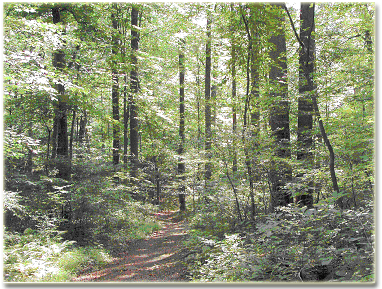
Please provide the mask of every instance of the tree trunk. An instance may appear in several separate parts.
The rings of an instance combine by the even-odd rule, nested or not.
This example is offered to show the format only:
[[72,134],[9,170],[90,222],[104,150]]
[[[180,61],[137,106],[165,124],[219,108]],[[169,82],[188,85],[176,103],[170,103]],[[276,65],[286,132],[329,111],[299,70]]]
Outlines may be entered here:
[[179,130],[179,135],[180,139],[178,152],[179,156],[178,169],[178,174],[181,175],[180,179],[181,183],[179,189],[179,207],[180,211],[186,211],[185,194],[185,187],[184,183],[185,178],[182,176],[185,172],[185,165],[184,161],[182,157],[184,151],[185,137],[185,118],[184,111],[185,113],[184,98],[185,98],[184,91],[185,68],[184,65],[184,40],[181,40],[180,50],[179,55],[179,82],[180,86],[179,95],[179,113],[180,117]]
[[[252,36],[253,32],[243,11],[241,15],[245,26],[248,38],[247,64],[246,71],[246,96],[243,120],[243,133],[242,137],[243,141],[245,158],[245,164],[247,169],[249,184],[249,191],[251,203],[251,218],[254,219],[256,209],[254,195],[254,172],[252,168],[251,161],[252,161],[250,151],[255,151],[258,145],[256,138],[258,135],[258,129],[257,131],[259,116],[258,109],[254,104],[258,97],[258,72],[256,68],[257,64],[255,60],[258,52],[254,50],[254,40]],[[251,125],[249,130],[248,126],[248,114],[252,109],[251,118]],[[250,17],[254,17],[252,15],[253,10]]]
[[[297,152],[297,160],[303,161],[305,166],[312,168],[313,162],[313,155],[310,151],[313,144],[312,132],[313,122],[313,106],[310,94],[314,91],[315,87],[312,85],[308,85],[304,75],[304,68],[310,76],[313,79],[315,43],[313,32],[314,32],[314,7],[311,7],[311,3],[301,3],[301,11],[300,18],[301,22],[300,33],[300,38],[306,49],[300,49],[299,62],[300,71],[299,72],[299,90],[300,96],[298,100],[298,126],[297,141],[299,150]],[[296,202],[301,203],[299,205],[311,207],[313,206],[313,183],[309,181],[307,193],[296,197]]]
[[237,170],[237,157],[236,144],[237,122],[237,117],[236,113],[237,109],[236,84],[236,57],[235,48],[233,44],[232,45],[231,57],[232,59],[232,71],[231,69],[232,77],[232,100],[233,104],[232,109],[232,135],[233,133],[232,140],[233,158],[232,165],[233,177],[235,181],[235,178]]
[[[113,165],[116,166],[119,164],[119,153],[120,147],[119,136],[120,132],[119,125],[119,90],[118,77],[117,64],[117,60],[113,59],[112,76],[112,107],[113,121],[114,119],[113,126]],[[114,11],[111,16],[112,20],[112,24],[114,31],[112,38],[113,38],[112,43],[112,55],[116,58],[118,54],[119,48],[119,43],[117,34],[118,32],[118,23],[115,15],[116,11]],[[113,5],[116,10],[117,4]]]
[[76,115],[76,111],[74,108],[73,110],[72,122],[71,127],[70,139],[69,146],[69,152],[70,160],[72,160],[73,152],[73,144],[74,130]]
[[[57,177],[62,178],[67,180],[70,179],[70,173],[71,169],[68,157],[68,144],[67,121],[67,104],[68,98],[65,94],[65,89],[63,83],[56,83],[56,89],[58,93],[58,104],[56,112],[57,128],[57,148],[56,152],[58,160],[57,159],[56,166],[58,170]],[[61,75],[65,66],[65,54],[62,49],[57,49],[53,54],[53,68],[54,66]],[[52,8],[53,22],[55,24],[61,22],[60,7],[57,6]]]
[[247,118],[250,107],[250,103],[251,95],[249,92],[250,88],[250,61],[252,53],[252,42],[250,41],[248,46],[247,65],[247,71],[246,78],[247,82],[246,89],[246,97],[243,118],[243,128],[242,139],[244,147],[245,163],[247,170],[248,177],[249,183],[249,191],[251,199],[252,217],[254,217],[255,211],[254,196],[254,192],[253,173],[251,163],[250,150],[248,140],[251,140],[250,134],[248,132],[248,123]]
[[57,110],[57,106],[58,105],[54,104],[55,110],[55,114],[53,122],[52,135],[51,141],[52,145],[52,149],[51,151],[52,153],[51,158],[53,161],[56,157],[57,151],[57,129],[58,117],[57,119],[58,114]]
[[[199,55],[197,55],[197,76],[196,80],[197,86],[197,124],[198,128],[197,139],[197,146],[198,156],[200,155],[201,145],[202,142],[201,137],[202,132],[201,131],[200,104],[200,100],[201,96],[200,91],[200,77],[199,79],[200,72],[200,68]],[[197,179],[200,180],[201,178],[201,171],[200,166],[201,168],[201,164],[202,163],[198,162],[197,175]]]
[[206,159],[205,170],[205,177],[206,181],[210,180],[212,175],[211,166],[211,144],[212,140],[211,121],[211,21],[211,15],[208,15],[207,20],[207,31],[206,54],[205,77],[205,145]]
[[138,131],[138,109],[136,101],[135,96],[138,92],[139,86],[138,82],[137,63],[137,53],[139,45],[139,35],[136,27],[138,27],[138,10],[134,7],[132,7],[131,16],[131,50],[132,48],[131,57],[131,61],[132,69],[130,72],[130,137],[130,149],[131,165],[131,169],[130,173],[131,177],[137,177],[138,163],[139,138]]
[[124,89],[124,103],[123,101],[124,107],[124,151],[124,155],[123,159],[125,167],[126,168],[127,168],[128,160],[128,131],[129,111],[129,106],[127,102],[127,77],[125,74],[124,81],[125,86]]
[[[335,171],[335,156],[333,148],[327,135],[321,118],[317,101],[317,97],[316,96],[312,96],[313,108],[314,108],[316,117],[318,120],[320,131],[324,141],[325,145],[326,145],[329,152],[329,168],[332,182],[334,191],[335,191],[339,196],[340,192]],[[336,202],[338,206],[342,209],[343,207],[343,197],[339,197]],[[306,78],[308,78],[308,76],[306,73]]]
[[[275,155],[278,159],[283,158],[290,158],[290,139],[289,116],[289,106],[287,90],[288,88],[287,78],[286,47],[285,35],[281,28],[278,32],[270,38],[270,42],[274,45],[274,49],[270,51],[270,56],[272,63],[269,75],[271,86],[271,92],[272,104],[270,108],[270,126],[275,142]],[[270,172],[270,176],[272,185],[271,198],[271,208],[281,205],[281,207],[291,202],[291,195],[282,188],[291,178],[291,169],[286,161],[277,160],[272,162],[272,166]],[[273,4],[275,13],[279,13],[280,4]],[[284,20],[283,16],[276,16],[281,26]]]
[[[312,101],[313,107],[316,118],[318,121],[320,132],[326,146],[329,152],[329,165],[330,173],[334,191],[339,195],[340,193],[339,187],[337,182],[337,178],[335,172],[335,156],[333,148],[327,135],[322,121],[317,101],[316,88],[311,97]],[[314,86],[314,84],[310,74],[309,73],[306,65],[304,65],[303,70],[306,81],[308,86]],[[284,8],[288,14],[290,21],[296,37],[299,41],[300,44],[303,49],[307,49],[298,36],[288,10],[284,4]],[[342,197],[337,200],[337,205],[341,208],[343,208]],[[313,7],[315,5],[313,2]],[[314,23],[313,26],[314,28]]]
[[[216,122],[217,110],[216,105],[217,89],[217,85],[211,85],[211,100],[210,104],[211,108],[211,138],[214,134],[216,130]],[[213,79],[216,77],[212,76],[212,80]]]
[[161,190],[160,183],[160,176],[157,161],[157,157],[155,156],[153,157],[154,163],[155,178],[156,190],[156,202],[155,202],[158,206],[160,203],[160,194]]
[[45,172],[48,177],[48,168],[50,152],[51,135],[51,131],[47,125],[46,129],[47,128],[48,135],[47,144],[46,163],[45,168]]
[[[234,41],[234,37],[233,35],[234,31],[233,20],[231,23],[231,31],[232,35],[231,42],[231,56],[232,62],[231,66],[232,88],[232,152],[233,156],[232,163],[232,176],[233,174],[232,181],[230,177],[229,178],[228,166],[226,163],[226,174],[230,182],[234,192],[235,202],[238,213],[239,220],[242,221],[243,219],[241,213],[237,190],[235,185],[236,181],[237,167],[237,154],[236,145],[237,123],[237,107],[236,84],[236,51]],[[233,4],[231,4],[232,17],[234,14]]]
[[86,111],[83,111],[83,116],[81,116],[79,126],[79,137],[78,135],[79,143],[79,147],[82,147],[83,142],[85,138],[86,130],[87,116]]
[[[29,147],[28,145],[28,155],[25,170],[26,173],[31,174],[33,173],[33,147]],[[31,120],[29,123],[28,133],[28,137],[31,138],[33,137],[33,124]]]
[[[335,171],[335,156],[333,148],[327,135],[323,123],[320,113],[317,101],[316,88],[311,95],[311,97],[314,111],[316,118],[318,121],[320,131],[325,144],[329,152],[329,168],[334,191],[335,191],[339,196],[340,192]],[[306,80],[309,87],[314,87],[314,83],[311,74],[309,74],[309,66],[306,62],[303,67],[304,76]],[[343,206],[342,197],[337,199],[337,204],[342,210]],[[302,43],[301,39],[299,39],[302,48],[308,50],[310,45],[306,46]],[[308,37],[309,41],[311,41],[312,36]],[[293,21],[291,21],[292,26],[294,30]],[[313,2],[313,10],[315,5]],[[289,13],[285,6],[286,11]],[[297,35],[296,32],[295,30],[295,35]],[[313,23],[313,28],[314,26],[314,21]]]

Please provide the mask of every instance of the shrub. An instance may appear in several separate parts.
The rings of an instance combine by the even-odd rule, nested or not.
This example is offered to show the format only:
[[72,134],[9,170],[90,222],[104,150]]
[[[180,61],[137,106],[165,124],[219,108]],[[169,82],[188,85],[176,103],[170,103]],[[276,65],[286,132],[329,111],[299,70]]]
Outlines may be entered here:
[[373,215],[371,207],[362,208],[357,211],[351,210],[339,211],[332,206],[322,205],[315,209],[308,210],[304,208],[288,207],[278,208],[276,212],[257,219],[257,229],[252,233],[243,233],[226,236],[224,240],[211,240],[211,236],[198,237],[193,231],[194,236],[187,245],[196,253],[187,261],[194,280],[207,281],[299,281],[299,274],[303,270],[319,266],[326,266],[330,272],[330,279],[337,281],[353,281],[370,282],[374,281],[374,240]]
[[4,238],[5,242],[4,255],[4,280],[7,282],[61,282],[70,281],[74,275],[90,265],[95,266],[101,266],[112,260],[110,256],[102,247],[92,248],[77,248],[73,247],[74,241],[62,241],[61,233],[56,231],[42,232],[43,231],[34,232],[30,229],[26,229],[24,234],[17,233],[13,233],[5,231]]
[[231,216],[227,214],[218,207],[211,206],[202,211],[199,212],[192,217],[190,221],[190,227],[202,231],[204,231],[204,235],[208,235],[215,236],[219,238],[223,238],[225,234],[231,232],[233,228],[235,220]]

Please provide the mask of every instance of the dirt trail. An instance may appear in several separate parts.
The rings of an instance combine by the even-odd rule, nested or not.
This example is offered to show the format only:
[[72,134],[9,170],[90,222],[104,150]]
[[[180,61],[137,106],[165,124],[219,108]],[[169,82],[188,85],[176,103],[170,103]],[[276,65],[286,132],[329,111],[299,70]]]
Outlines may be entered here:
[[155,232],[146,239],[136,241],[131,244],[127,252],[122,253],[120,258],[117,258],[110,264],[106,268],[76,277],[71,281],[78,282],[187,282],[186,267],[178,261],[185,255],[185,250],[182,242],[187,237],[186,230],[186,225],[184,221],[178,221],[173,218],[175,212],[159,212],[154,215],[162,224],[163,228],[159,231]]

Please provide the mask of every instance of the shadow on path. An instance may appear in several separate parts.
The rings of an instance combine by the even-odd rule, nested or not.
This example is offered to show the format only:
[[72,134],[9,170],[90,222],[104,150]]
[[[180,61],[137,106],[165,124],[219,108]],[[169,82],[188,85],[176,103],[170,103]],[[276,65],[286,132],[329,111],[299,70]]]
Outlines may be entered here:
[[160,212],[155,214],[156,218],[162,223],[163,228],[155,232],[147,238],[133,242],[129,248],[128,252],[124,252],[120,258],[116,258],[113,262],[103,269],[76,277],[71,281],[76,282],[175,282],[187,282],[186,267],[180,261],[185,253],[182,241],[187,237],[185,221],[177,221],[173,219],[174,212],[169,212]]

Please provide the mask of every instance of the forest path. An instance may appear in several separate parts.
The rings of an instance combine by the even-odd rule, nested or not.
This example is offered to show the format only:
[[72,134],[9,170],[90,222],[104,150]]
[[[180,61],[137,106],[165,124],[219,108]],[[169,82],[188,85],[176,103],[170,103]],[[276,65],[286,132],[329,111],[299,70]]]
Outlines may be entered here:
[[72,280],[74,282],[185,282],[189,281],[186,275],[186,267],[180,262],[185,254],[185,249],[182,242],[187,238],[186,228],[187,222],[178,220],[175,215],[175,211],[154,213],[154,215],[161,223],[164,228],[151,234],[148,238],[132,242],[127,252],[123,252],[119,258],[115,258],[113,262],[100,270],[88,273],[77,277]]

